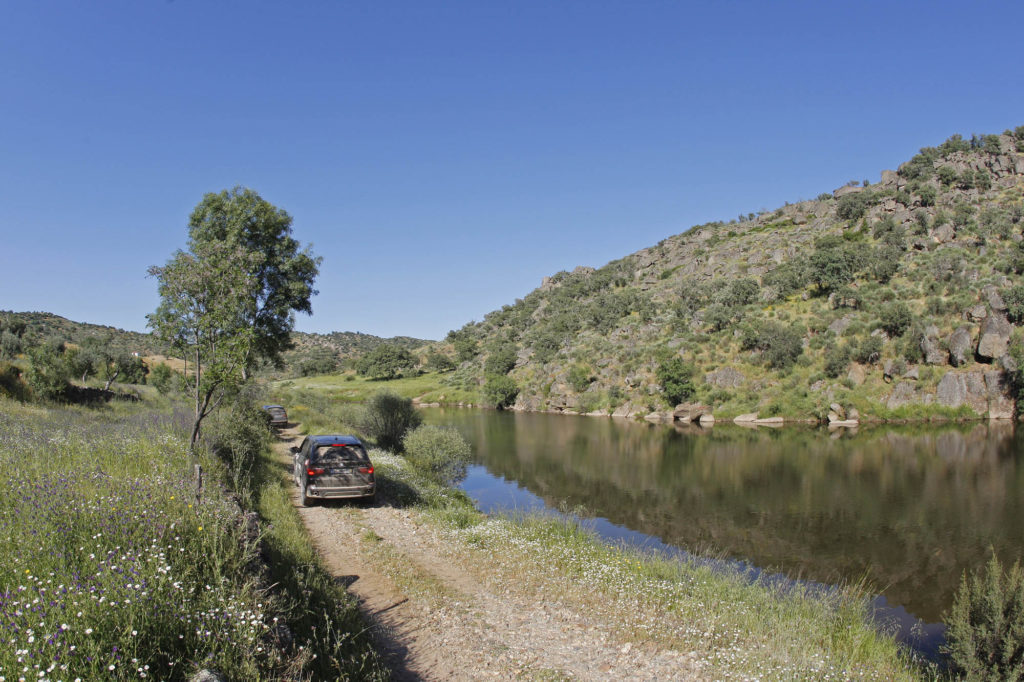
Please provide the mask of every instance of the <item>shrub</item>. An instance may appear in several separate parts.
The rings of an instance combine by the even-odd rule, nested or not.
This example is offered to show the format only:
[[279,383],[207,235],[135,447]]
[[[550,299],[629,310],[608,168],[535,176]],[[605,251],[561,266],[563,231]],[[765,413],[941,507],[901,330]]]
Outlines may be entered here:
[[366,405],[360,428],[366,435],[375,440],[379,447],[397,452],[402,452],[404,435],[410,430],[420,425],[422,417],[413,405],[411,399],[402,397],[389,391],[381,391],[372,396]]
[[360,359],[356,364],[356,370],[358,374],[378,379],[390,379],[394,378],[403,372],[415,366],[416,360],[408,350],[389,344],[381,344]]
[[851,355],[850,349],[848,345],[840,345],[836,344],[826,348],[824,356],[824,371],[827,376],[831,378],[837,378],[844,372],[850,363]]
[[908,306],[901,301],[885,307],[882,311],[880,316],[881,322],[881,327],[892,337],[902,336],[904,332],[908,329],[913,320],[913,316]]
[[487,375],[483,389],[484,400],[490,405],[498,409],[503,409],[511,405],[515,400],[519,392],[519,388],[511,377],[506,375]]
[[949,655],[953,671],[965,674],[968,679],[985,680],[1021,680],[1024,675],[1024,572],[1017,561],[1006,573],[994,552],[986,567],[970,576],[963,576],[950,613],[945,620],[947,627],[945,652]]
[[741,340],[742,347],[746,350],[760,350],[769,366],[775,369],[783,369],[792,365],[802,353],[802,336],[796,329],[771,321],[763,321],[750,326],[744,330]]
[[931,185],[923,185],[918,193],[920,198],[921,206],[926,207],[935,205],[937,197],[937,189]]
[[427,355],[426,364],[427,368],[440,373],[451,371],[455,369],[455,363],[448,355],[441,353],[435,350],[431,350]]
[[692,365],[685,363],[681,357],[675,356],[660,363],[656,371],[656,375],[663,391],[663,397],[670,406],[683,402],[693,396],[696,390],[692,380],[694,369]]
[[0,332],[0,358],[5,358],[12,359],[22,352],[23,346],[21,338],[6,329]]
[[514,368],[516,363],[517,358],[516,349],[510,345],[503,345],[496,348],[490,352],[485,362],[484,368],[486,373],[500,375],[506,374]]
[[403,441],[406,456],[415,466],[439,483],[445,485],[453,485],[465,478],[468,464],[471,460],[472,454],[471,446],[454,427],[442,427],[431,425],[422,425],[407,433]]
[[30,365],[24,377],[25,381],[37,399],[48,400],[63,400],[66,396],[69,383],[70,371],[63,355],[63,348],[52,344],[48,343],[28,350]]
[[1007,315],[1011,322],[1019,324],[1024,322],[1024,285],[1019,284],[1002,290],[1001,295],[1007,308]]
[[873,202],[873,194],[868,191],[862,191],[854,194],[848,194],[840,198],[837,204],[837,215],[840,219],[854,221],[858,220],[865,215],[866,211]]
[[587,366],[577,364],[572,366],[568,372],[567,379],[573,390],[579,393],[585,391],[590,385],[594,381],[594,377]]
[[856,346],[851,348],[852,352],[852,358],[859,363],[864,364],[874,364],[880,359],[883,343],[882,339],[877,336],[869,336]]
[[165,363],[161,363],[154,366],[150,373],[150,382],[161,394],[165,394],[171,391],[174,387],[175,374],[171,368]]

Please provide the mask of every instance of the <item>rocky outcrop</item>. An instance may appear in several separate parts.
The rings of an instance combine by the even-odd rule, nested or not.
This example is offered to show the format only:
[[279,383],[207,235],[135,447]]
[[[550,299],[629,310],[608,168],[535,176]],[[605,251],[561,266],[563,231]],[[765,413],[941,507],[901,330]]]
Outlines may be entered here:
[[930,365],[939,365],[946,364],[947,359],[947,355],[942,349],[938,339],[939,331],[937,327],[933,325],[929,325],[921,339],[920,347],[926,363]]
[[731,367],[725,367],[709,373],[705,374],[705,382],[718,388],[730,389],[739,387],[745,382],[746,378],[741,372]]
[[996,370],[963,373],[947,372],[937,387],[936,398],[940,404],[947,407],[956,408],[966,405],[979,416],[987,416],[991,419],[1012,419],[1014,411],[1014,402],[1009,392],[1004,373]]
[[907,381],[903,381],[896,385],[886,402],[886,406],[890,409],[895,409],[901,406],[913,403],[920,402],[916,386],[913,382]]
[[969,327],[963,326],[955,330],[950,336],[948,341],[949,357],[949,363],[955,367],[959,367],[967,363],[970,358],[969,354],[973,341]]
[[982,322],[977,350],[977,355],[980,359],[990,362],[1006,354],[1009,344],[1012,327],[1006,317],[993,311]]

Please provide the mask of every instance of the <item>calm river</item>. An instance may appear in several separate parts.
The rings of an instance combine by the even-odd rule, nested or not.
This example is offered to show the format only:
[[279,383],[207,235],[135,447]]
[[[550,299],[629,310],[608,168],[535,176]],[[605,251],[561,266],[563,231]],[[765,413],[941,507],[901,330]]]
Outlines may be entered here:
[[888,426],[833,433],[813,428],[747,429],[726,423],[705,431],[600,418],[443,408],[424,410],[429,423],[454,425],[472,443],[477,460],[462,486],[486,512],[501,509],[572,509],[592,522],[602,536],[659,549],[682,548],[700,555],[708,550],[768,571],[825,583],[856,581],[866,576],[898,617],[904,610],[928,623],[937,623],[950,605],[962,572],[986,561],[991,546],[1008,562],[1024,553],[1024,429],[1007,424]]

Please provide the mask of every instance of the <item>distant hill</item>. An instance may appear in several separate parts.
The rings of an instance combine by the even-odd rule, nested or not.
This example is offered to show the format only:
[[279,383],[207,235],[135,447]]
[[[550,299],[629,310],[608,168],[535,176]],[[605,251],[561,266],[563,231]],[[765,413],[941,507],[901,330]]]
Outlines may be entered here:
[[[328,334],[294,332],[292,336],[295,347],[284,354],[285,368],[263,367],[262,374],[275,377],[297,376],[303,373],[320,373],[322,369],[335,370],[349,360],[358,357],[383,343],[388,343],[412,350],[427,345],[429,341],[402,336],[388,339],[358,332],[332,332]],[[37,344],[53,337],[79,346],[88,337],[105,338],[113,349],[161,359],[171,354],[169,349],[152,334],[128,331],[113,327],[75,321],[50,313],[0,311],[0,318],[25,323],[25,339],[28,344]]]
[[725,416],[747,413],[823,419],[835,403],[841,413],[853,407],[865,417],[1008,416],[1014,411],[1010,384],[1017,375],[1013,351],[1020,348],[1017,326],[1024,316],[1022,228],[1024,216],[1024,126],[1000,135],[952,137],[939,146],[926,148],[896,171],[882,171],[879,184],[853,183],[774,211],[697,226],[602,267],[555,273],[528,295],[452,333],[435,348],[458,358],[461,364],[446,381],[467,388],[484,388],[505,376],[516,384],[515,409],[638,414],[669,408],[663,387],[678,357],[692,370],[693,398]]
[[24,312],[0,311],[0,317],[25,323],[25,338],[28,344],[37,344],[53,337],[79,346],[87,337],[92,337],[108,339],[113,350],[135,352],[141,355],[153,355],[166,353],[167,348],[151,334],[129,331],[109,326],[74,321],[48,312]]

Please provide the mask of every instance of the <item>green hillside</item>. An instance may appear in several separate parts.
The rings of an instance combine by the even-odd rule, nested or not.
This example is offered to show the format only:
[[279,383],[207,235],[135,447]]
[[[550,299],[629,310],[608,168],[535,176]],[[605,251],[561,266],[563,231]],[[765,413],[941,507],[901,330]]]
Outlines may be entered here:
[[825,419],[831,404],[858,411],[862,418],[1012,416],[1015,350],[1020,346],[1017,324],[1024,320],[1022,221],[1024,217],[1024,126],[1000,135],[953,137],[939,146],[926,148],[896,171],[883,171],[878,184],[852,183],[816,198],[736,220],[700,225],[597,269],[583,267],[553,275],[527,296],[451,333],[439,348],[461,363],[446,381],[463,389],[477,389],[493,403],[507,398],[516,409],[633,415],[666,410],[681,397],[710,406],[718,418],[753,412],[802,419]]

